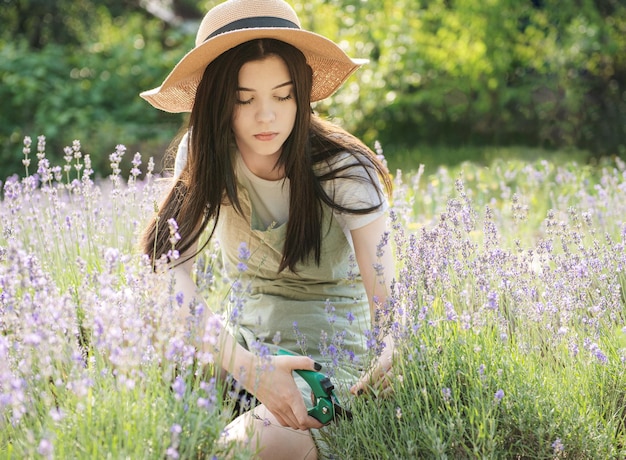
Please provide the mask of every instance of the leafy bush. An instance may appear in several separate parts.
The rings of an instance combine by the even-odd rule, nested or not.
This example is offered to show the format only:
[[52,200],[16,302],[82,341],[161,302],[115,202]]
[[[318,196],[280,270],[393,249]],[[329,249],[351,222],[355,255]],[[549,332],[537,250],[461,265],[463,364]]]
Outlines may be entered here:
[[[589,151],[594,156],[626,154],[626,5],[614,0],[587,0],[555,4],[541,0],[449,1],[393,0],[315,0],[292,2],[305,27],[335,39],[350,55],[371,60],[334,97],[316,104],[316,110],[337,120],[372,145],[379,139],[391,161],[396,152],[416,151],[415,146],[531,146],[535,148],[572,148]],[[110,139],[122,140],[132,149],[160,156],[185,117],[158,112],[137,96],[140,91],[157,86],[177,61],[193,44],[193,27],[175,29],[148,15],[136,1],[107,0],[101,7],[85,1],[42,2],[21,0],[6,5],[7,28],[0,32],[0,96],[4,104],[0,113],[0,162],[6,174],[22,170],[15,154],[25,133],[40,133],[52,140],[50,157],[61,158],[63,146],[78,138],[90,141],[96,172],[106,171],[106,153],[114,147]],[[48,11],[43,34],[25,11],[41,11]],[[205,11],[205,2],[189,0],[172,2],[176,6]],[[61,4],[67,4],[67,16],[54,16]],[[52,26],[63,23],[64,33],[54,35]]]
[[[0,161],[3,165],[3,173],[7,175],[21,170],[21,159],[16,154],[25,132],[34,132],[45,135],[49,140],[50,159],[60,161],[63,156],[63,146],[71,144],[74,139],[88,139],[93,155],[94,170],[103,173],[108,170],[107,155],[115,146],[113,139],[124,139],[129,148],[151,152],[156,157],[163,152],[182,121],[182,117],[155,110],[139,97],[139,92],[159,85],[163,77],[184,53],[186,37],[174,31],[164,33],[159,22],[145,20],[140,14],[134,14],[112,18],[105,8],[100,8],[94,24],[91,41],[84,43],[78,49],[52,43],[37,52],[32,52],[24,40],[5,43],[0,50],[0,98],[4,102],[0,115]],[[167,42],[169,51],[162,45]]]
[[[351,55],[371,58],[370,62],[334,100],[339,106],[323,105],[324,109],[342,119],[370,143],[379,139],[390,153],[399,145],[412,146],[424,144],[459,145],[525,145],[539,147],[575,147],[591,150],[595,155],[625,153],[626,115],[626,5],[609,1],[562,2],[557,6],[541,1],[500,0],[487,2],[416,1],[412,0],[367,2],[341,1],[327,3],[319,0],[302,7],[308,24],[331,37],[339,37]],[[341,11],[333,21],[319,20],[331,11]]]

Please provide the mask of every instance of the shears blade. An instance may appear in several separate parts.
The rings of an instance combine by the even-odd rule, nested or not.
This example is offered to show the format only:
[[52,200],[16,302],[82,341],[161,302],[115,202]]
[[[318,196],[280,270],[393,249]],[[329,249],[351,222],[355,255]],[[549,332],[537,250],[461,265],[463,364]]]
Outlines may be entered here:
[[330,397],[333,404],[334,419],[344,419],[349,421],[352,420],[353,415],[350,410],[342,407],[339,403],[335,395],[333,393]]

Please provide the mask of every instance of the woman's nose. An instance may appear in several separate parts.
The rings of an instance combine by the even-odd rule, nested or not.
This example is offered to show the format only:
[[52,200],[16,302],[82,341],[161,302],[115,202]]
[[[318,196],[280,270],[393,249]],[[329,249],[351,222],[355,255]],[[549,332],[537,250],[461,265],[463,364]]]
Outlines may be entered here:
[[258,110],[256,115],[257,121],[262,122],[272,122],[275,118],[275,111],[272,102],[261,102],[259,105]]

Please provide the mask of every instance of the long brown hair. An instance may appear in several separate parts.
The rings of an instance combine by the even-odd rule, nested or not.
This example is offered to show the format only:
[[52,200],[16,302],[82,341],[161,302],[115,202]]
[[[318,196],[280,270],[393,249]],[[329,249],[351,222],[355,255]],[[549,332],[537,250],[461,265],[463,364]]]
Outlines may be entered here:
[[[166,222],[173,218],[177,223],[181,239],[175,247],[181,253],[185,253],[196,243],[211,221],[212,223],[210,238],[214,233],[222,204],[229,204],[242,213],[238,197],[233,155],[235,140],[232,128],[232,120],[236,99],[239,71],[245,63],[277,55],[285,62],[293,82],[297,111],[293,130],[285,142],[278,161],[290,183],[290,209],[280,271],[286,268],[295,271],[298,262],[306,262],[311,255],[319,265],[321,254],[323,203],[341,212],[364,214],[379,208],[384,201],[381,195],[379,204],[366,208],[346,208],[339,205],[324,190],[322,182],[335,179],[362,181],[374,181],[376,174],[380,177],[388,194],[391,190],[391,183],[386,170],[374,153],[355,137],[344,130],[312,114],[310,103],[312,72],[303,54],[296,48],[281,41],[270,39],[259,39],[244,43],[224,53],[208,65],[198,87],[189,121],[189,140],[187,164],[160,207],[158,216],[151,221],[143,234],[143,250],[155,261],[171,249],[170,234]],[[354,160],[341,167],[334,167],[332,159],[342,152],[349,152]],[[328,165],[320,175],[316,174],[314,165]],[[361,168],[358,174],[350,174],[351,168]]]

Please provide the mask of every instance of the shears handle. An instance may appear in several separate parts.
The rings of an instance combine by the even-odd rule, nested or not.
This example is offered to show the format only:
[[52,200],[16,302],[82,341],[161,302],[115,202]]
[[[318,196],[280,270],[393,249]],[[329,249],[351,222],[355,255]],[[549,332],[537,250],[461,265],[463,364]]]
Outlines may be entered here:
[[[332,400],[334,386],[328,377],[319,372],[307,370],[295,370],[307,383],[310,387],[315,398],[316,405],[308,410],[308,414],[324,424],[326,424],[333,420],[334,416],[334,406]],[[280,349],[276,355],[282,355],[297,356],[288,351]]]

